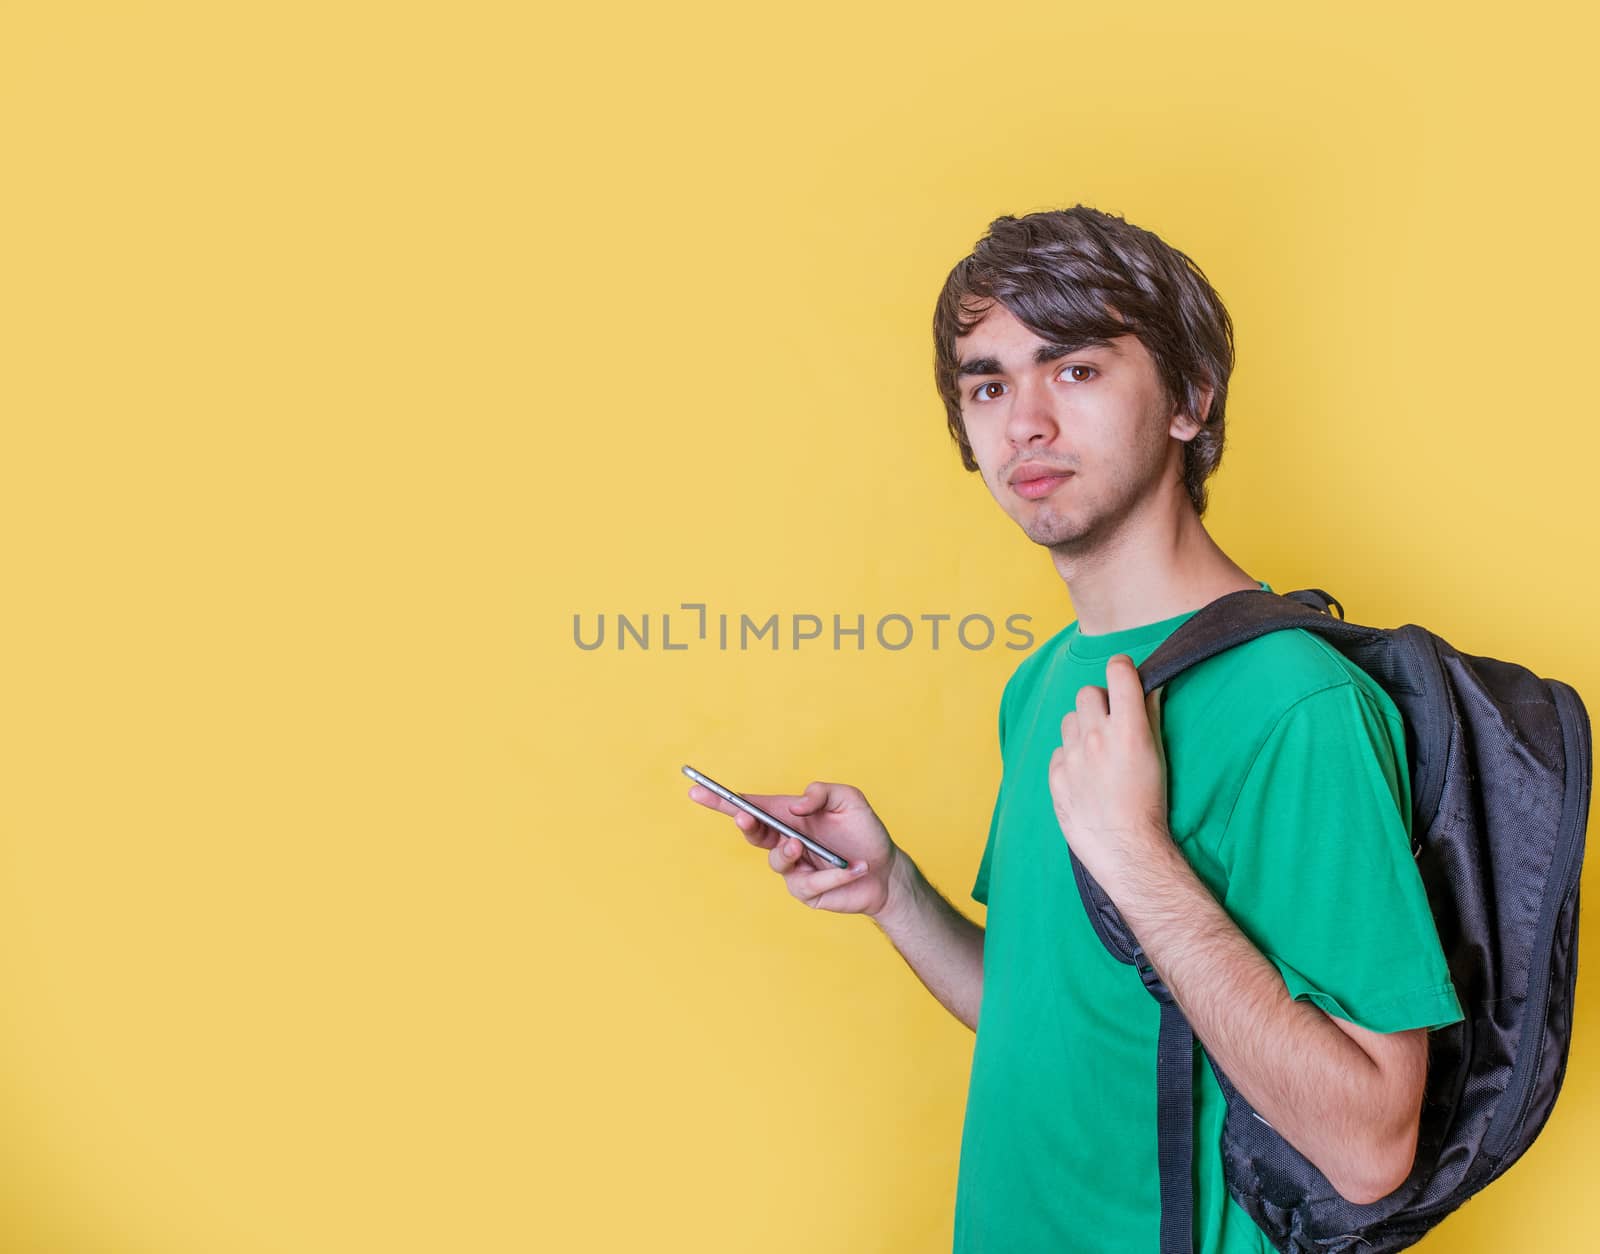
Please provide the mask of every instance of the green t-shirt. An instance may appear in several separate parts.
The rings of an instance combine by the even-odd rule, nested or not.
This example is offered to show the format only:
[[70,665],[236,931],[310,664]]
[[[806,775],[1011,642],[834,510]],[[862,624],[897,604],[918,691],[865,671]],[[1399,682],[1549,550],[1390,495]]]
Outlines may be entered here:
[[[1091,637],[1069,624],[1019,664],[1002,694],[999,726],[1003,773],[972,897],[987,905],[983,997],[974,1046],[955,1207],[954,1254],[1138,1253],[1158,1250],[1160,1212],[1155,1084],[1159,1010],[1135,971],[1106,952],[1081,903],[1049,790],[1048,763],[1081,684],[1105,685],[1106,659],[1123,652],[1140,665],[1189,613],[1159,622]],[[1403,723],[1392,701],[1378,684],[1314,633],[1292,628],[1249,641],[1184,672],[1163,693],[1162,722],[1168,769],[1169,828],[1189,862],[1238,926],[1277,968],[1293,996],[1376,1032],[1443,1026],[1463,1017],[1410,847],[1411,802]],[[1225,1190],[1219,1146],[1225,1101],[1197,1040],[1195,1058],[1194,1235],[1197,1254],[1272,1254],[1271,1244]]]

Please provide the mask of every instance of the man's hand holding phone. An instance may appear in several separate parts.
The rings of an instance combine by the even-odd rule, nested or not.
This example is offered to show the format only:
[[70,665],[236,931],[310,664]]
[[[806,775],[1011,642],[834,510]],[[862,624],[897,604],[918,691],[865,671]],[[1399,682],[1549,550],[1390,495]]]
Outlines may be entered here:
[[737,794],[745,801],[824,848],[848,859],[849,866],[839,869],[798,840],[697,782],[689,791],[689,797],[708,808],[730,815],[749,843],[769,851],[769,866],[783,877],[790,894],[808,906],[835,912],[875,915],[887,905],[891,872],[898,849],[859,789],[849,785],[814,780],[801,794]]

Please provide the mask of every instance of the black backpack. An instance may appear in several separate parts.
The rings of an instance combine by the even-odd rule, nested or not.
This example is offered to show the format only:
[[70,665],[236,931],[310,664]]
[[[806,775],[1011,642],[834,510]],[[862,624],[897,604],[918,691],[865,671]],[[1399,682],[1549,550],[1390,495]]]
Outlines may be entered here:
[[[1207,1054],[1227,1104],[1221,1144],[1227,1189],[1280,1251],[1379,1254],[1408,1247],[1518,1159],[1546,1123],[1563,1081],[1569,1052],[1577,962],[1579,880],[1591,782],[1591,734],[1587,710],[1572,687],[1500,660],[1463,654],[1423,627],[1378,628],[1346,622],[1341,604],[1319,589],[1274,594],[1258,588],[1226,594],[1193,614],[1139,668],[1146,694],[1203,660],[1268,632],[1300,627],[1326,639],[1385,689],[1403,717],[1413,802],[1413,849],[1465,1019],[1430,1032],[1429,1067],[1416,1157],[1406,1182],[1386,1197],[1365,1206],[1343,1199],[1316,1168],[1256,1114]],[[1111,902],[1073,855],[1073,870],[1089,919],[1112,956],[1135,967],[1161,1007],[1157,1066],[1162,1254],[1192,1252],[1193,1032]]]

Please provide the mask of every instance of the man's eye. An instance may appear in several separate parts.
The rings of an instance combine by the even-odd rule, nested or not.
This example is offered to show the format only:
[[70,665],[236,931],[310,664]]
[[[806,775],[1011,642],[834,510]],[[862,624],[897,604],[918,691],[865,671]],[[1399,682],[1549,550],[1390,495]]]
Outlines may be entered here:
[[[1074,363],[1062,368],[1061,374],[1070,377],[1071,381],[1079,383],[1087,382],[1091,378],[1099,373],[1095,367],[1079,363]],[[1004,387],[997,379],[978,384],[971,394],[971,398],[976,401],[983,401],[995,399],[986,389]],[[1073,372],[1086,372],[1082,377]]]

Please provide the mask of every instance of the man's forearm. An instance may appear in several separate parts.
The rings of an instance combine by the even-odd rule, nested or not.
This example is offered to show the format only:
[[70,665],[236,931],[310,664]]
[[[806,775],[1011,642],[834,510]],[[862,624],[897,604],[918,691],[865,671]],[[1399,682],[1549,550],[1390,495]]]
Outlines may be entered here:
[[1156,855],[1135,870],[1119,895],[1118,909],[1208,1053],[1260,1116],[1322,1170],[1337,1187],[1365,1194],[1394,1167],[1395,1148],[1405,1142],[1402,1129],[1373,1128],[1374,1111],[1380,1109],[1378,1071],[1372,1059],[1317,1008],[1291,998],[1277,969],[1240,930],[1188,864],[1181,851],[1164,835]]
[[909,856],[897,849],[890,875],[891,886],[887,906],[873,918],[926,987],[957,1019],[975,1031],[982,997],[984,928],[959,913],[926,879]]

